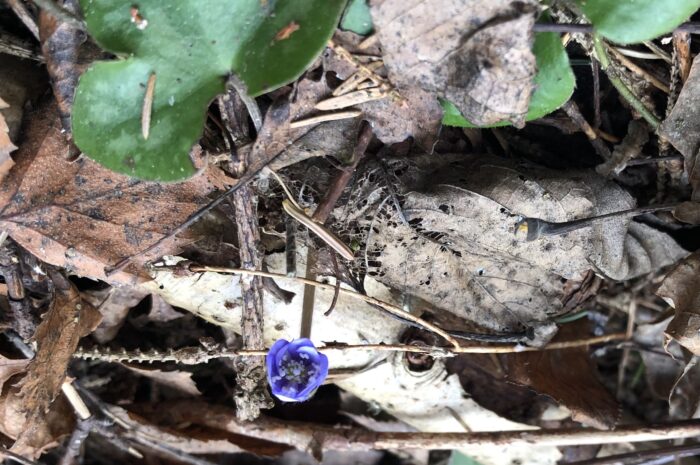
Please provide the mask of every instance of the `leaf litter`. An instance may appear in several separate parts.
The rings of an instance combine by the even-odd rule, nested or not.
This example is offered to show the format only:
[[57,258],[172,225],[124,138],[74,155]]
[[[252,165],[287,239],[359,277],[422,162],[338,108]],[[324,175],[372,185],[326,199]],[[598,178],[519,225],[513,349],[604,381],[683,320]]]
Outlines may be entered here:
[[[120,104],[115,82],[81,91],[110,94],[101,104],[74,113],[72,104],[81,72],[106,57],[67,15],[81,15],[74,1],[65,1],[57,16],[42,8],[37,16],[48,77],[21,66],[22,79],[1,73],[0,98],[0,240],[0,429],[10,450],[32,460],[95,464],[105,459],[225,463],[235,454],[244,464],[263,456],[272,463],[305,462],[439,464],[439,453],[408,453],[405,446],[459,450],[482,465],[545,465],[593,458],[610,450],[572,446],[558,432],[562,427],[587,443],[606,436],[634,451],[634,434],[653,422],[664,424],[656,439],[681,437],[676,421],[700,416],[698,259],[697,62],[686,76],[694,49],[680,51],[681,41],[617,46],[640,34],[602,0],[578,8],[573,2],[548,6],[535,0],[486,2],[354,1],[326,48],[309,63],[310,50],[283,56],[265,80],[245,73],[264,71],[267,54],[310,37],[330,37],[326,19],[315,33],[308,19],[316,13],[270,15],[251,43],[261,51],[252,72],[241,63],[224,65],[247,76],[256,98],[250,98],[236,76],[220,75],[215,85],[228,93],[207,108],[203,132],[194,144],[168,143],[161,111],[178,112],[183,102],[162,99],[168,83],[148,69],[142,86],[127,89],[141,96],[122,108],[132,123],[130,140],[118,140],[119,125],[91,135],[81,114]],[[308,336],[330,362],[326,383],[304,404],[279,403],[250,422],[241,419],[240,386],[251,384],[253,399],[267,396],[241,363],[259,366],[265,350],[245,351],[254,318],[264,346]],[[105,169],[130,153],[95,152],[101,142],[142,152],[154,136],[159,157],[192,167],[193,177],[178,183],[137,180]],[[99,14],[88,4],[89,32],[112,50],[132,49],[121,40],[162,40],[158,10],[148,3],[126,7],[115,28],[98,29]],[[545,28],[552,21],[591,21],[608,40],[610,54],[626,53],[637,71],[616,59],[584,79],[573,61],[597,62],[589,33],[574,35],[581,48]],[[217,197],[243,183],[250,187],[245,228],[258,228],[260,238],[242,244],[237,231],[242,222],[230,200]],[[262,301],[254,304],[236,275],[253,250],[262,264]],[[690,0],[678,14],[653,18],[648,30],[671,32],[692,8]],[[298,206],[297,218],[324,219],[315,236],[286,216],[283,201]],[[80,128],[81,143],[102,166],[83,155],[71,142],[71,122]],[[669,97],[646,81],[670,73]],[[540,119],[546,95],[556,108],[570,98],[567,108]],[[658,130],[639,107],[667,116]],[[22,88],[21,80],[42,82],[42,92]],[[657,6],[642,2],[638,10],[645,20]],[[143,171],[119,170],[163,177],[156,164]],[[340,258],[329,244],[338,240],[345,244]],[[628,212],[649,205],[661,207],[652,213]],[[274,2],[252,2],[257,9],[275,8]],[[546,441],[522,445],[529,433]],[[172,44],[192,40],[185,29]],[[178,96],[193,81],[177,82]],[[462,120],[478,127],[461,131]],[[195,226],[179,231],[194,215]],[[369,126],[373,140],[361,141]],[[580,116],[570,120],[574,103]],[[201,128],[187,127],[188,138]]]

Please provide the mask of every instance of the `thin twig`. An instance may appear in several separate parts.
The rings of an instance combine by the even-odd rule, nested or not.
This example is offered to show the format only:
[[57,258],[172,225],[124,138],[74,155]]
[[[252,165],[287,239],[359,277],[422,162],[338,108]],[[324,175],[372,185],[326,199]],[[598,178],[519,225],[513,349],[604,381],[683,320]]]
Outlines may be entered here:
[[660,80],[630,60],[615,47],[607,46],[607,49],[616,57],[619,62],[631,71],[637,74],[657,88],[667,94],[671,92],[668,86]]
[[32,34],[39,42],[40,36],[38,27],[36,22],[32,16],[24,5],[21,0],[7,0],[8,4],[13,11]]
[[[615,73],[608,72],[608,76],[611,82],[621,95],[650,125],[656,131],[661,123],[659,120],[623,82]],[[602,39],[599,35],[594,33],[593,36],[593,41],[595,52],[603,70],[607,71],[610,65],[610,62]]]
[[605,161],[611,160],[611,152],[607,145],[599,138],[597,133],[586,120],[581,113],[577,105],[573,100],[570,100],[561,107],[576,125],[581,129],[589,140],[598,155]]
[[141,123],[142,135],[145,141],[148,139],[150,132],[151,118],[156,80],[156,73],[154,72],[149,75],[144,96],[142,108]]
[[[356,299],[362,300],[372,305],[378,306],[390,313],[415,324],[425,329],[441,336],[447,341],[457,348],[461,347],[457,340],[446,331],[394,305],[369,296],[364,295],[352,290],[340,287],[340,293]],[[207,266],[195,264],[191,264],[188,268],[189,272],[197,273],[206,272],[212,272],[228,274],[244,274],[267,277],[275,279],[283,279],[290,280],[331,291],[335,291],[335,286],[331,284],[319,282],[305,278],[292,276],[292,277],[277,273],[267,272],[256,270],[248,270],[232,268]],[[152,270],[171,270],[178,269],[178,265],[153,265]],[[516,352],[530,349],[521,346],[507,346],[510,352]],[[615,335],[614,339],[621,336]],[[560,348],[565,346],[554,346]]]
[[8,450],[4,448],[0,448],[0,457],[4,457],[4,458],[12,460],[23,465],[37,465],[37,463],[26,458],[22,456]]
[[[594,27],[590,24],[566,23],[536,23],[533,27],[533,32],[582,33],[594,33]],[[678,26],[673,32],[686,32],[692,34],[700,34],[700,22],[687,22]]]
[[319,124],[325,122],[353,118],[359,116],[363,113],[358,110],[349,110],[345,111],[328,113],[324,113],[320,115],[291,122],[289,126],[291,130],[294,129],[306,126]]

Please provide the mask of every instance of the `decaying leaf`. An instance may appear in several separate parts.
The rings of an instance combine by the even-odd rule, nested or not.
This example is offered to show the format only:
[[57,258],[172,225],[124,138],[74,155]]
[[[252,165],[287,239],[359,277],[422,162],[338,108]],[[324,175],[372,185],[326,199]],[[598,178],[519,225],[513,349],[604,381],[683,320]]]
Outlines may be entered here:
[[684,157],[684,166],[688,181],[693,190],[693,200],[700,200],[700,57],[695,57],[690,74],[681,91],[671,113],[663,123],[660,130],[661,135],[667,138]]
[[[391,93],[385,99],[373,100],[355,106],[362,111],[362,118],[370,122],[375,136],[386,144],[398,143],[411,136],[422,149],[431,152],[439,131],[442,115],[442,110],[435,95],[415,85],[402,86],[400,99]],[[328,49],[324,55],[324,70],[335,72],[340,79],[345,80],[349,78],[358,71],[354,64],[340,57],[332,49]],[[367,54],[379,54],[381,50],[370,48],[361,50],[357,48],[364,38],[349,32],[337,32],[333,39],[336,43],[352,53]]]
[[[511,354],[504,354],[501,358],[508,377],[512,382],[529,387],[539,393],[549,395],[571,411],[572,419],[597,428],[614,429],[622,410],[612,395],[599,380],[587,346],[567,349],[536,352],[527,352]],[[585,337],[588,324],[583,319],[577,322],[563,325],[555,337],[555,341],[566,341]]]
[[531,51],[532,41],[532,29],[538,9],[537,2],[529,0],[521,1],[503,0],[484,2],[476,0],[462,1],[456,0],[426,1],[376,0],[371,3],[372,18],[383,49],[383,55],[390,79],[399,88],[417,86],[454,103],[466,119],[479,126],[488,125],[507,120],[518,126],[524,125],[532,90],[532,79],[535,74],[535,58]]
[[138,374],[153,380],[158,383],[176,390],[191,396],[199,396],[201,393],[192,378],[192,373],[177,370],[173,371],[165,371],[157,369],[145,368],[130,364],[124,364],[125,367]]
[[3,390],[3,387],[6,381],[10,379],[14,375],[24,372],[26,368],[30,361],[29,359],[10,359],[0,355],[0,394]]
[[665,331],[667,336],[673,339],[695,355],[700,355],[700,252],[696,252],[682,261],[672,270],[667,275],[656,293],[675,309],[675,314]]
[[[193,212],[209,201],[207,196],[228,182],[218,169],[210,168],[187,182],[176,184],[163,184],[138,181],[112,172],[85,158],[70,162],[65,159],[68,148],[53,106],[47,106],[35,113],[26,133],[26,141],[16,155],[16,165],[0,188],[0,229],[6,230],[14,240],[45,262],[65,268],[76,274],[113,283],[133,282],[140,272],[137,265],[107,277],[104,270],[121,259],[144,250],[181,223]],[[187,239],[175,238],[164,247],[173,249]],[[140,263],[163,253],[162,249],[148,256],[140,256],[135,262]]]
[[252,159],[263,156],[274,161],[269,165],[271,169],[276,170],[314,156],[324,156],[328,154],[324,149],[329,147],[319,147],[317,141],[323,144],[327,143],[321,136],[329,131],[329,127],[336,127],[333,122],[325,123],[315,127],[311,125],[294,129],[290,129],[290,123],[313,115],[316,111],[314,107],[315,103],[331,93],[324,75],[319,80],[314,80],[309,77],[305,77],[298,82],[289,93],[278,97],[266,114],[262,128],[247,158]]
[[[9,154],[18,148],[11,142],[9,135],[9,128],[1,111],[0,113],[0,182],[2,182],[14,164],[14,162]],[[0,98],[0,110],[6,109],[10,106]]]
[[66,369],[80,339],[94,330],[100,319],[99,313],[82,299],[76,287],[57,273],[54,281],[56,288],[54,300],[44,319],[37,329],[35,337],[38,347],[36,354],[27,369],[27,374],[22,380],[18,396],[22,410],[26,412],[26,422],[22,431],[12,448],[17,454],[33,456],[46,445],[41,444],[44,435],[42,431],[46,426],[46,413],[57,396],[66,377]]
[[685,367],[673,386],[669,394],[669,413],[672,418],[684,419],[697,418],[700,414],[700,391],[698,387],[700,384],[700,360],[696,355],[689,358]]
[[515,165],[495,158],[477,157],[450,163],[437,170],[434,156],[427,166],[418,158],[415,165],[401,160],[394,164],[394,170],[403,170],[406,181],[400,203],[406,223],[401,218],[393,202],[383,197],[380,210],[368,225],[367,242],[367,272],[384,284],[427,302],[434,308],[449,312],[482,328],[497,332],[517,332],[526,327],[537,327],[547,322],[562,309],[563,288],[561,278],[578,279],[590,269],[613,279],[624,280],[647,273],[670,264],[685,255],[685,251],[663,233],[628,219],[614,219],[559,236],[545,237],[529,243],[513,233],[520,216],[540,218],[549,221],[566,221],[633,207],[632,197],[619,187],[590,172],[576,172],[563,177],[560,173],[539,167]]

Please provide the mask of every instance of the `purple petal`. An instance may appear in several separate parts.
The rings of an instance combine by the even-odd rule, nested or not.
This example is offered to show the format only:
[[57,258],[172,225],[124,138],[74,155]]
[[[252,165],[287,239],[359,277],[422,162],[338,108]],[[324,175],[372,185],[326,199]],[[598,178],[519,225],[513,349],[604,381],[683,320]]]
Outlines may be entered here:
[[315,347],[311,340],[307,338],[301,338],[293,340],[290,344],[288,350],[292,353],[293,353],[297,352],[300,348],[304,347],[308,347],[315,348]]
[[266,362],[268,373],[268,380],[272,386],[272,377],[277,375],[278,371],[278,364],[276,360],[276,356],[283,348],[289,344],[289,341],[282,339],[278,339],[273,345],[270,349],[266,357]]
[[319,357],[318,361],[320,366],[318,375],[320,378],[320,383],[323,382],[328,375],[328,371],[329,367],[328,357],[324,354],[318,353]]

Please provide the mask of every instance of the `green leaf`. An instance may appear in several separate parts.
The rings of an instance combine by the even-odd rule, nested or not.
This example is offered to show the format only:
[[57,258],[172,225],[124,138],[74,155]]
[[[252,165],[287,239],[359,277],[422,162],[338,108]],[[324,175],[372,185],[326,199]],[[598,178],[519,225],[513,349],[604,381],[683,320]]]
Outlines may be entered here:
[[[536,59],[538,71],[534,79],[535,88],[529,106],[526,121],[538,119],[555,110],[568,101],[573,92],[575,84],[575,78],[569,63],[568,56],[561,42],[559,34],[546,32],[536,34],[533,49]],[[444,111],[443,124],[448,126],[467,127],[475,127],[463,117],[455,105],[445,100],[440,100]],[[507,126],[509,122],[503,122],[493,126]]]
[[474,459],[454,449],[451,454],[450,458],[447,465],[482,465]]
[[[81,77],[76,93],[73,110],[73,134],[76,145],[89,157],[115,171],[143,179],[166,181],[182,180],[196,173],[188,153],[201,134],[209,101],[224,91],[227,78],[232,71],[239,76],[253,96],[262,94],[296,79],[323,49],[335,29],[346,0],[213,0],[205,2],[194,0],[141,0],[137,3],[123,0],[80,0],[89,32],[102,47],[122,58],[114,61],[96,63]],[[155,87],[148,139],[143,138],[141,121],[147,84],[150,74],[155,74]]]
[[582,10],[600,34],[613,41],[621,44],[636,43],[653,39],[666,33],[670,32],[687,19],[700,7],[700,0],[577,0]]
[[350,0],[339,26],[344,30],[348,30],[360,35],[367,35],[373,31],[373,24],[368,3],[367,0]]

